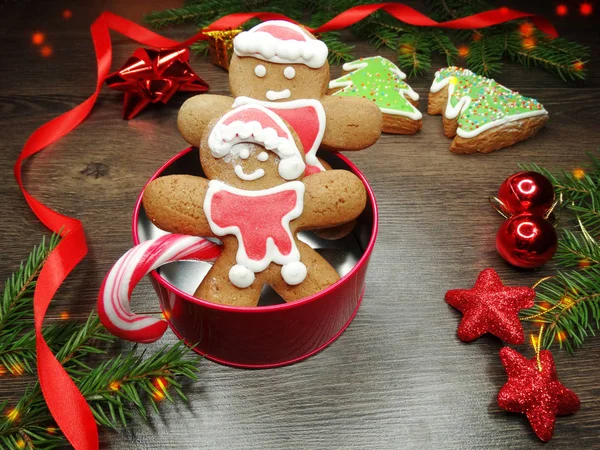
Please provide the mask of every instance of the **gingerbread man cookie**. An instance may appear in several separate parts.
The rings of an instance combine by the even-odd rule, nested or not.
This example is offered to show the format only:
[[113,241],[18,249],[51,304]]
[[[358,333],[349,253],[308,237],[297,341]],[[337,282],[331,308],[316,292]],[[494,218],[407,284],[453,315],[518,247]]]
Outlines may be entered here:
[[312,295],[340,279],[335,269],[313,249],[299,240],[296,234],[302,230],[332,227],[355,219],[366,206],[366,191],[361,181],[351,172],[340,170],[321,171],[306,178],[306,158],[301,139],[288,124],[272,110],[262,105],[247,104],[230,110],[208,127],[200,144],[200,161],[207,178],[184,175],[165,176],[152,181],[144,191],[143,204],[147,215],[158,227],[169,232],[208,237],[217,237],[223,241],[223,251],[196,291],[195,296],[216,303],[240,306],[257,306],[262,287],[269,284],[286,302]]
[[273,111],[287,122],[298,136],[306,153],[307,175],[324,170],[324,166],[316,155],[318,148],[333,150],[359,150],[369,147],[378,140],[382,127],[382,115],[376,104],[364,98],[335,96],[327,95],[330,76],[327,59],[328,47],[300,26],[284,21],[268,21],[238,35],[234,38],[234,54],[231,60],[229,73],[230,89],[234,98],[216,95],[201,95],[190,98],[181,107],[178,118],[178,126],[185,140],[196,147],[201,142],[206,125],[232,107],[250,104],[259,104]]

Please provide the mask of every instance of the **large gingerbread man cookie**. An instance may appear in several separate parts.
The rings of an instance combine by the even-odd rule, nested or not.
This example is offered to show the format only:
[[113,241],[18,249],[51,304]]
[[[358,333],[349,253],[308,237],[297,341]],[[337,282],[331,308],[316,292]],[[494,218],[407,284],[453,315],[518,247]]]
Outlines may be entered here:
[[158,178],[147,186],[143,198],[143,204],[147,215],[158,227],[169,232],[220,238],[223,243],[223,252],[198,287],[195,296],[216,303],[240,306],[257,306],[262,287],[269,284],[287,302],[314,294],[338,280],[339,276],[333,267],[310,247],[299,240],[296,234],[302,230],[332,227],[355,219],[364,209],[366,202],[365,186],[353,173],[342,170],[327,170],[306,177],[306,159],[301,139],[279,115],[262,105],[248,104],[231,109],[208,127],[200,144],[200,161],[207,178],[185,175],[175,175]]
[[233,97],[214,95],[201,95],[190,98],[181,107],[178,118],[178,126],[183,136],[191,145],[198,146],[203,138],[202,134],[209,122],[218,117],[233,106],[249,104],[259,104],[273,111],[287,122],[298,136],[306,154],[307,175],[324,170],[323,163],[315,156],[319,148],[331,150],[359,150],[369,147],[378,140],[382,127],[382,115],[376,104],[364,98],[327,95],[330,74],[327,60],[328,46],[301,27],[285,21],[268,21],[236,36],[234,40],[234,54],[231,60],[229,73],[230,89]]

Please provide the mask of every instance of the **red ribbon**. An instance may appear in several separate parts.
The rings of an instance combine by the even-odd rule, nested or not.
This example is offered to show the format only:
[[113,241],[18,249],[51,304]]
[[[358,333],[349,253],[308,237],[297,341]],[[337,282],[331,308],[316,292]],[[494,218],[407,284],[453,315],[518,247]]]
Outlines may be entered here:
[[[207,36],[201,32],[183,42],[179,42],[166,38],[115,14],[104,12],[91,26],[97,64],[97,80],[95,92],[86,100],[71,110],[39,127],[26,142],[14,167],[14,174],[26,200],[33,212],[47,228],[62,235],[62,240],[50,255],[39,276],[34,293],[34,321],[35,325],[38,375],[45,400],[57,424],[74,448],[80,450],[93,450],[99,447],[97,427],[92,413],[85,399],[51,351],[42,335],[43,320],[51,300],[63,281],[87,253],[87,245],[82,224],[79,220],[62,215],[46,206],[36,199],[24,188],[21,174],[23,161],[59,139],[78,126],[88,115],[96,101],[103,83],[109,72],[112,60],[112,51],[109,30],[118,32],[145,46],[156,48],[183,48],[199,40],[206,40]],[[343,29],[361,20],[377,10],[383,10],[399,20],[412,25],[459,29],[483,28],[522,18],[529,18],[542,31],[553,37],[557,36],[556,29],[545,19],[535,15],[505,8],[501,8],[446,22],[438,23],[408,6],[396,3],[384,3],[353,7],[318,28],[306,28],[312,32],[319,33]],[[252,18],[267,20],[275,19],[293,21],[281,14],[263,12],[231,14],[216,21],[205,30],[222,30],[236,28]]]

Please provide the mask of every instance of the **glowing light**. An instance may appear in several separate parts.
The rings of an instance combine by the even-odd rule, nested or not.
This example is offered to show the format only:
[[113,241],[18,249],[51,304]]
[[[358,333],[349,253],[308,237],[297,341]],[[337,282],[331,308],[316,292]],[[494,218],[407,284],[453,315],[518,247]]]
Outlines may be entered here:
[[563,342],[567,337],[567,335],[565,331],[561,330],[556,333],[556,336],[559,342]]
[[546,302],[541,302],[539,305],[539,307],[545,310],[547,310],[551,308],[552,306],[550,303]]
[[45,40],[45,34],[41,32],[34,32],[32,36],[32,43],[36,45],[41,45]]
[[64,311],[59,314],[59,318],[62,320],[66,320],[70,318],[70,315],[68,311]]
[[66,20],[67,20],[71,19],[73,15],[71,10],[67,9],[64,9],[62,13],[62,17]]
[[155,401],[162,401],[166,396],[166,391],[168,386],[168,382],[162,377],[157,377],[151,382],[155,388],[152,396]]
[[41,48],[40,52],[43,57],[48,57],[52,56],[53,52],[53,48],[49,45],[45,45]]
[[522,36],[527,37],[528,37],[532,36],[535,30],[534,25],[528,22],[524,22],[519,26],[519,30]]
[[536,46],[536,42],[534,38],[532,37],[527,37],[523,39],[522,44],[523,48],[527,49],[531,49],[535,47]]
[[526,221],[521,223],[517,227],[517,234],[524,239],[530,239],[535,237],[538,233],[537,229],[533,222]]
[[584,69],[585,63],[581,61],[575,61],[577,62],[573,63],[573,69],[577,71],[580,71]]
[[460,46],[458,49],[458,54],[459,56],[464,58],[465,57],[469,54],[469,50],[467,46]]
[[109,384],[109,389],[112,391],[117,391],[119,390],[121,386],[119,382],[118,381],[114,381]]
[[16,409],[18,408],[11,408],[6,415],[7,419],[11,422],[15,422],[19,419],[20,415],[20,412]]
[[586,2],[585,2],[581,4],[579,8],[580,14],[584,16],[588,16],[592,14],[593,12],[593,8],[591,4]]
[[585,176],[585,172],[584,170],[580,168],[577,168],[573,170],[572,173],[575,178],[579,180],[583,179]]
[[572,299],[569,297],[564,297],[561,299],[561,303],[567,308],[573,305],[574,303],[573,299]]
[[9,367],[9,371],[12,372],[10,373],[16,376],[21,376],[25,373],[25,369],[21,364],[17,363],[15,363]]
[[47,427],[46,430],[47,433],[53,435],[57,433],[59,431],[58,428],[54,427]]
[[559,4],[556,8],[556,14],[559,16],[566,16],[568,12],[568,10],[567,6],[563,4]]
[[480,40],[482,36],[481,33],[480,33],[476,31],[477,32],[474,32],[472,36],[472,40],[477,41],[479,41]]
[[22,449],[23,449],[27,446],[26,445],[25,441],[21,438],[19,438],[16,442],[16,444],[17,448]]
[[592,263],[588,260],[584,260],[586,259],[579,261],[578,266],[580,268],[585,268],[590,266],[591,264]]
[[414,51],[414,47],[408,44],[402,44],[399,49],[400,53],[404,54],[408,54],[413,52]]
[[1,364],[0,365],[0,376],[2,376],[6,374],[7,372],[7,370],[5,366]]

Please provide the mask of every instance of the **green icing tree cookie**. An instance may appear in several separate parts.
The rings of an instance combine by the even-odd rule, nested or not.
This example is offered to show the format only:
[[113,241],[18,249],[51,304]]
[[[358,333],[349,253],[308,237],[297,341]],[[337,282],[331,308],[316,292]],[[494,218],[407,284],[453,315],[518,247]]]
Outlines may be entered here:
[[355,97],[361,97],[373,100],[380,109],[384,115],[390,115],[403,116],[416,121],[422,119],[422,114],[409,100],[416,102],[420,97],[403,79],[407,77],[399,68],[390,61],[380,56],[364,58],[343,65],[343,70],[348,73],[330,82],[329,88],[336,91],[332,95]]
[[541,104],[536,100],[522,95],[505,87],[494,80],[475,74],[468,70],[455,67],[447,67],[436,72],[434,81],[431,88],[431,92],[437,92],[448,85],[449,102],[444,113],[445,117],[451,119],[458,117],[458,126],[457,135],[464,137],[471,137],[495,126],[500,125],[508,121],[547,113]]

